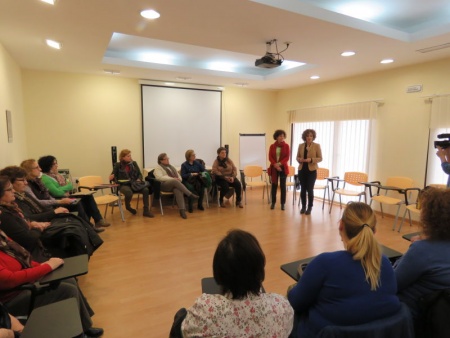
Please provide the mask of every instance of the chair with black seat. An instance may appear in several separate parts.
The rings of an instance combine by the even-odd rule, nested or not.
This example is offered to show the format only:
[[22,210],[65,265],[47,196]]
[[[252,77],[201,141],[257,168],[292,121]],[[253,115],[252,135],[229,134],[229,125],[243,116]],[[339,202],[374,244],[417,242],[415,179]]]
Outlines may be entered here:
[[401,338],[414,338],[414,328],[412,318],[408,307],[404,304],[402,304],[400,311],[394,315],[389,317],[373,321],[365,324],[350,326],[327,326],[321,330],[316,337],[319,338]]

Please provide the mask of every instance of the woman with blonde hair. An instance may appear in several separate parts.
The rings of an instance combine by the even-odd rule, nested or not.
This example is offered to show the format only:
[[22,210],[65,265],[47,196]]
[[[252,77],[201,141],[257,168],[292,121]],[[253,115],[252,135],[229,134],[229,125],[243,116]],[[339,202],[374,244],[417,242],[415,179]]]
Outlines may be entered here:
[[357,202],[348,204],[339,223],[339,234],[344,244],[345,250],[320,254],[307,266],[298,283],[287,295],[290,302],[300,319],[297,331],[299,336],[303,338],[314,337],[326,326],[333,325],[341,326],[358,325],[366,323],[393,315],[402,309],[396,294],[397,290],[394,272],[390,262],[382,253],[379,245],[374,236],[376,229],[376,217],[370,206],[364,203]]

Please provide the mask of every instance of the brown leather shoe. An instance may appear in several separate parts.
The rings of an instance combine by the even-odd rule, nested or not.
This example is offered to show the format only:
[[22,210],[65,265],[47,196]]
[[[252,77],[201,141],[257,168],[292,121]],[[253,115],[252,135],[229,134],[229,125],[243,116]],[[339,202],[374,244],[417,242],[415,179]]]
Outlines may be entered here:
[[94,224],[96,225],[94,226],[99,227],[109,227],[111,224],[105,220],[103,219],[102,219]]

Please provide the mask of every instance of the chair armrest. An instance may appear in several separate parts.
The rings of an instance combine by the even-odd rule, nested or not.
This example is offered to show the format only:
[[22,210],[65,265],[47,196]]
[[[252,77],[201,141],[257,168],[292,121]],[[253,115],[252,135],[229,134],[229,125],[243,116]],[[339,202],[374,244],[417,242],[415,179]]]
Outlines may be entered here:
[[[411,188],[404,189],[405,203],[407,205],[413,204],[417,202],[417,198],[418,198],[420,193],[422,189],[415,187]],[[417,191],[418,193],[416,200],[416,202],[410,202],[407,197],[408,193],[409,193],[413,191]]]
[[92,191],[99,190],[93,187],[85,186],[78,186],[78,190],[80,193],[81,189],[86,189]]
[[[333,192],[339,188],[339,182],[345,182],[344,180],[339,178],[339,176],[333,176],[331,177],[326,177],[325,179],[327,180],[327,184],[330,183],[331,183],[331,188]],[[336,182],[336,187],[334,186],[335,184]]]
[[[359,182],[359,183],[364,185],[365,186],[365,190],[368,189],[369,189],[369,194],[371,199],[374,196],[379,196],[380,191],[381,187],[381,182],[379,181],[371,181],[369,182]],[[372,191],[372,187],[376,187],[377,189],[377,190],[376,194],[373,194]]]

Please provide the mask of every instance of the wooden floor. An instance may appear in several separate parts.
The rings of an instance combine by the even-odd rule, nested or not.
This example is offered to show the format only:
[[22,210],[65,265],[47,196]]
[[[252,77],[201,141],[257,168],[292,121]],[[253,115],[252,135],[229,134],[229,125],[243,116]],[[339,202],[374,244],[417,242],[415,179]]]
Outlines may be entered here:
[[[266,291],[284,294],[288,285],[294,281],[280,270],[280,265],[327,251],[343,249],[337,229],[341,211],[337,205],[329,215],[326,203],[324,212],[321,201],[316,200],[311,216],[300,215],[298,207],[292,205],[292,192],[289,193],[285,211],[281,211],[278,203],[275,210],[271,210],[266,200],[262,201],[262,190],[248,191],[247,202],[243,209],[238,209],[230,204],[224,209],[212,204],[204,212],[196,210],[185,220],[181,219],[176,208],[169,201],[164,208],[164,217],[159,213],[159,206],[151,208],[156,217],[152,219],[142,217],[142,208],[135,217],[126,211],[126,222],[122,222],[118,210],[112,215],[108,213],[107,219],[113,224],[101,235],[105,242],[90,259],[88,275],[80,277],[80,285],[96,313],[93,325],[105,328],[105,338],[134,337],[167,337],[176,311],[182,307],[189,307],[201,293],[200,278],[212,276],[212,259],[217,244],[229,229],[240,228],[251,232],[259,239],[266,256],[266,277],[264,284]],[[392,230],[393,218],[378,216],[377,237],[380,243],[402,252],[407,250],[410,243],[401,238],[401,234],[418,231],[416,225],[405,224],[401,233]]]

